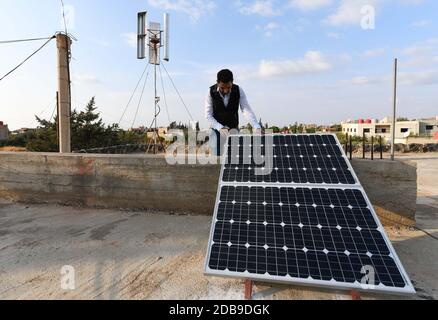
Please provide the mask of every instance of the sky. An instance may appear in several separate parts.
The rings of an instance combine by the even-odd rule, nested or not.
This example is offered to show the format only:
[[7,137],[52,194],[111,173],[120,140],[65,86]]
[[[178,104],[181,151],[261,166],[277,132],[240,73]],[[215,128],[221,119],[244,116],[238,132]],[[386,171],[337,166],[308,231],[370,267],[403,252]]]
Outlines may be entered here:
[[[383,118],[392,112],[393,61],[396,56],[399,60],[398,115],[411,118],[434,117],[438,115],[438,32],[438,1],[430,0],[145,0],[86,0],[64,0],[68,31],[78,40],[73,42],[71,67],[72,83],[72,109],[82,110],[93,95],[105,123],[118,123],[124,128],[150,125],[154,112],[153,77],[151,71],[140,103],[142,83],[124,114],[128,101],[148,61],[136,59],[136,39],[137,11],[148,11],[148,21],[163,22],[163,13],[168,12],[171,18],[170,43],[170,62],[163,63],[193,117],[204,128],[208,127],[204,112],[204,103],[209,87],[215,83],[217,70],[228,68],[234,72],[235,82],[243,88],[256,115],[264,123],[281,126],[296,122],[328,124],[359,118]],[[0,82],[0,119],[9,125],[10,130],[36,126],[35,115],[49,119],[53,113],[57,88],[56,43],[52,41],[22,67]],[[60,0],[0,0],[0,41],[50,36],[64,28]],[[158,71],[158,91],[161,98],[158,125],[166,125],[171,121],[189,122],[190,118],[162,66],[162,79]],[[0,45],[0,78],[41,45],[42,41]],[[163,86],[168,108],[164,102]]]

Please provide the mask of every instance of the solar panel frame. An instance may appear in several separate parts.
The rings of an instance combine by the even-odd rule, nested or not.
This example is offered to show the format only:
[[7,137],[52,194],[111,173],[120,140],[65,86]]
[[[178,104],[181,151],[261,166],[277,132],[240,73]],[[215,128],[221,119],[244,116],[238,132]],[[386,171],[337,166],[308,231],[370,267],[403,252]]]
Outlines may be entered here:
[[[416,292],[392,244],[389,239],[383,226],[376,212],[360,182],[345,152],[341,146],[336,135],[332,134],[345,159],[348,166],[356,182],[355,184],[314,184],[306,183],[302,184],[294,183],[256,183],[242,182],[236,183],[223,181],[224,165],[221,166],[221,169],[212,223],[204,268],[204,274],[208,275],[235,278],[246,279],[277,283],[302,285],[314,287],[321,287],[344,290],[355,290],[407,295],[412,294]],[[352,283],[313,279],[296,278],[288,276],[279,276],[255,274],[247,271],[243,272],[235,272],[210,269],[209,262],[211,257],[212,245],[217,218],[221,195],[222,186],[251,187],[283,187],[325,189],[359,190],[363,196],[370,211],[377,225],[377,230],[381,233],[386,245],[390,252],[389,257],[391,257],[396,265],[406,285],[402,288],[386,286],[381,283],[378,285],[367,285],[356,282]],[[227,151],[222,157],[222,164],[226,163]],[[273,134],[277,136],[282,134]]]

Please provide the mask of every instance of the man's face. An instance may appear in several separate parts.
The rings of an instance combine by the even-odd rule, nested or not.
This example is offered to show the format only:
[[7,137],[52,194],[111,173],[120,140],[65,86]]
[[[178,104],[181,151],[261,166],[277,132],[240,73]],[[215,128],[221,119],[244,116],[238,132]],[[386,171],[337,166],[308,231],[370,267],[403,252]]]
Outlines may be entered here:
[[233,82],[231,81],[227,83],[219,82],[218,81],[218,86],[219,90],[222,95],[226,95],[230,93],[233,85]]

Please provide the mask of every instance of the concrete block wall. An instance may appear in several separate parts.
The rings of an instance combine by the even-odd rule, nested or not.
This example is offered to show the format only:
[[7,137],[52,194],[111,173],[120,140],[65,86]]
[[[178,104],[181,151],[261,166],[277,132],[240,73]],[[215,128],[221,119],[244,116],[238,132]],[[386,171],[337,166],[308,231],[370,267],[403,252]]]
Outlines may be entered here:
[[[135,155],[84,155],[72,154],[65,155],[41,153],[22,153],[0,152],[0,197],[16,201],[35,203],[54,203],[69,205],[134,209],[152,209],[170,212],[184,212],[209,215],[213,213],[220,169],[219,165],[168,165],[163,156]],[[353,160],[353,164],[378,213],[389,222],[393,221],[414,224],[416,195],[416,165],[399,162]]]
[[56,203],[70,205],[123,208],[132,209],[152,209],[168,211],[185,211],[201,214],[211,214],[215,199],[219,172],[219,167],[215,165],[199,166],[192,165],[176,166],[167,164],[164,158],[160,156],[102,155],[67,155],[36,153],[0,153],[0,197],[11,199],[17,201],[37,203]]
[[399,223],[411,226],[415,224],[415,217],[417,197],[417,167],[415,161],[399,161],[381,160],[353,159],[352,164],[357,175],[381,220],[385,224],[390,224]]

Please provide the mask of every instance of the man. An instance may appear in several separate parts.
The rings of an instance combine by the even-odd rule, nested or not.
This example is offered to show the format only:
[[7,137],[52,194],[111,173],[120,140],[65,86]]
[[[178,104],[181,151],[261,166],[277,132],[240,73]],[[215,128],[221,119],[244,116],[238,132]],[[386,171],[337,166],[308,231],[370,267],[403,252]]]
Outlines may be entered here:
[[252,126],[255,134],[261,134],[261,128],[253,111],[248,102],[245,92],[238,86],[233,83],[234,81],[233,74],[229,69],[219,71],[217,75],[217,83],[211,87],[207,96],[205,106],[206,117],[211,126],[211,130],[209,140],[210,148],[214,154],[220,156],[222,147],[225,142],[230,130],[238,130],[239,126],[239,105],[243,114]]

